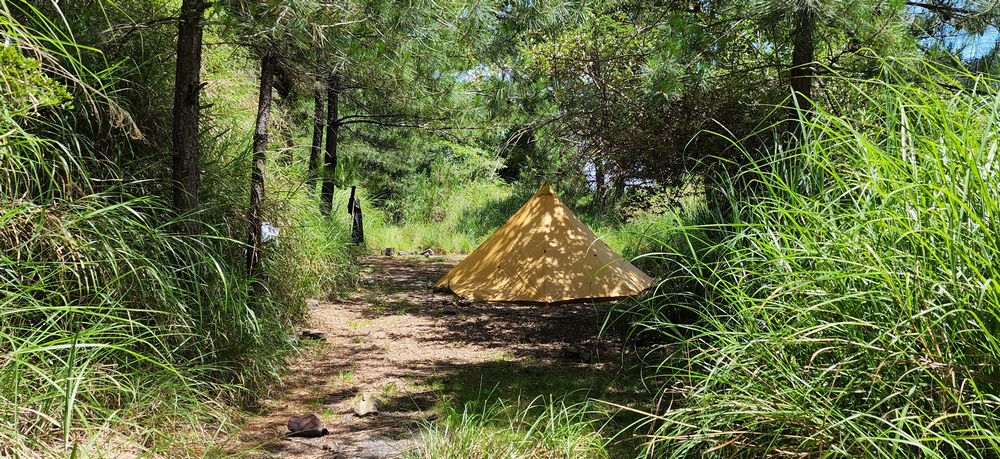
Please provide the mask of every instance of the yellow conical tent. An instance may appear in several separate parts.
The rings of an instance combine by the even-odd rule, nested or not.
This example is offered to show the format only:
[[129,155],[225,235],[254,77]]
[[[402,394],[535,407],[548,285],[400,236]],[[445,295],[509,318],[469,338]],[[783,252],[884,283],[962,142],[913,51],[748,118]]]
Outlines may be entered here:
[[581,299],[612,298],[636,295],[652,285],[652,279],[622,257],[601,240],[564,205],[546,181],[530,200],[526,203],[500,228],[465,259],[434,285],[448,287],[459,296],[473,300],[500,301],[522,301],[550,303]]

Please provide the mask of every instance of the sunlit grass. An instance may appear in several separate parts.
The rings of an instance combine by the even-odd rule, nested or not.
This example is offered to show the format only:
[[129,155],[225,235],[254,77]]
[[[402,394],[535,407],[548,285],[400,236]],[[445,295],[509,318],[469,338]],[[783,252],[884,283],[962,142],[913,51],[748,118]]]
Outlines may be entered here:
[[[133,181],[112,162],[95,161],[107,152],[92,151],[93,141],[74,129],[94,114],[59,105],[36,118],[0,109],[0,181],[0,318],[0,457],[109,457],[165,454],[183,456],[210,454],[233,431],[229,416],[241,402],[253,400],[282,373],[291,325],[301,318],[305,297],[334,296],[352,273],[341,222],[318,218],[313,199],[300,192],[278,168],[269,178],[269,186],[286,191],[268,196],[267,217],[284,229],[278,243],[266,246],[269,297],[250,299],[243,269],[247,165],[240,133],[231,131],[202,143],[205,234],[193,237],[176,233],[182,218],[158,197],[147,192],[169,188],[150,181]],[[29,40],[31,32],[0,17],[0,24],[38,47],[50,42]],[[62,48],[48,50],[73,65],[55,73],[70,73],[78,63]],[[91,95],[93,111],[115,103],[103,94]],[[114,79],[112,71],[100,77]]]
[[[658,257],[666,279],[656,296],[631,308],[649,333],[664,335],[676,344],[658,364],[662,398],[671,401],[669,409],[647,415],[647,447],[638,454],[659,457],[763,457],[767,456],[995,458],[1000,450],[1000,434],[995,416],[1000,406],[998,326],[1000,315],[1000,246],[996,240],[1000,192],[995,176],[998,142],[993,133],[1000,118],[1000,99],[987,82],[979,79],[978,92],[945,92],[929,77],[919,85],[901,81],[893,84],[843,81],[872,98],[866,112],[853,119],[821,113],[804,125],[806,140],[800,147],[757,162],[719,184],[729,202],[676,220],[669,252]],[[977,82],[968,75],[944,82],[957,87]]]
[[490,458],[548,458],[609,457],[607,450],[609,441],[602,433],[603,424],[593,411],[593,402],[568,403],[556,397],[538,397],[519,406],[508,406],[501,401],[487,403],[488,396],[478,401],[464,404],[460,408],[448,401],[444,402],[443,420],[425,425],[423,440],[409,457],[420,458]]
[[429,184],[399,205],[405,207],[397,213],[403,213],[403,220],[389,216],[390,211],[373,207],[365,213],[366,235],[370,247],[378,248],[395,247],[397,251],[402,250],[412,251],[433,248],[452,253],[467,253],[473,250],[511,215],[520,206],[510,209],[510,204],[498,207],[495,203],[507,201],[513,194],[513,187],[494,181],[480,181],[453,188],[437,188]]
[[[1000,96],[991,89],[996,83],[963,75],[948,80],[948,72],[921,66],[913,74],[935,75],[917,83],[887,78],[894,83],[842,80],[871,103],[849,117],[822,113],[804,124],[804,140],[788,152],[779,150],[742,168],[739,175],[719,178],[722,203],[693,203],[659,217],[641,217],[622,227],[597,224],[595,230],[626,256],[645,255],[637,262],[663,280],[650,295],[622,307],[634,324],[630,337],[657,336],[645,359],[654,370],[642,382],[660,390],[645,406],[617,406],[623,413],[645,414],[645,419],[623,430],[620,439],[633,438],[634,457],[876,457],[979,458],[1000,456],[1000,434],[996,413],[1000,411],[1000,283],[1000,244],[996,241],[1000,193],[996,176],[1000,146],[994,133],[1000,121]],[[427,440],[415,457],[592,457],[606,454],[607,436],[594,435],[594,417],[575,417],[556,399],[535,399],[528,407],[482,400],[446,407],[444,419],[426,426]],[[974,84],[977,91],[942,91]],[[528,426],[559,420],[544,430]]]

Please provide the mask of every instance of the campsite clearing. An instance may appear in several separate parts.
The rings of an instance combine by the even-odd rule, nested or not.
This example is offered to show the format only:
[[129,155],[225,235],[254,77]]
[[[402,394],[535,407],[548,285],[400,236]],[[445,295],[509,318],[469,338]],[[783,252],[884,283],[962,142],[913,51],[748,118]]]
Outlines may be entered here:
[[[301,341],[301,354],[292,361],[283,387],[275,389],[270,398],[260,402],[261,415],[251,418],[226,450],[233,452],[253,451],[248,457],[319,458],[366,458],[399,456],[415,446],[422,422],[440,418],[442,402],[460,404],[475,400],[503,401],[511,406],[528,402],[540,395],[621,399],[637,397],[642,389],[623,387],[639,380],[623,367],[620,332],[598,335],[611,303],[583,303],[544,307],[540,305],[465,301],[449,293],[435,293],[427,287],[453,267],[460,257],[428,259],[420,256],[388,257],[363,257],[363,286],[355,293],[339,301],[319,304],[309,311],[309,323],[303,326],[304,337],[321,338]],[[289,416],[315,413],[331,433],[317,438],[283,438]],[[359,417],[352,410],[364,394],[374,395],[380,403],[378,414]]]

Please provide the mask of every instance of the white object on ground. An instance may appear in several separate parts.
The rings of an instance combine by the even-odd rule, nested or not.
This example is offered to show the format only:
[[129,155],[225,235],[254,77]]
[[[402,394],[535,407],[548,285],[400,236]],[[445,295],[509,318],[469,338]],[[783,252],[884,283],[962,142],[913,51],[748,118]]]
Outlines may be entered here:
[[280,229],[276,227],[269,222],[263,222],[261,226],[261,230],[263,242],[267,242],[271,240],[275,240],[276,248],[278,245],[277,239],[280,233]]

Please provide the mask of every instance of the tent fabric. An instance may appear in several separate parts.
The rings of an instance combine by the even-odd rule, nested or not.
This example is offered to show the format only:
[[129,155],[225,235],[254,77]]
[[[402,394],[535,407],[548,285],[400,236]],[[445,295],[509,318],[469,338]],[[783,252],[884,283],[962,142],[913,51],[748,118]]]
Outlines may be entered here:
[[652,284],[652,279],[622,257],[601,240],[565,206],[546,181],[534,195],[499,229],[465,259],[438,281],[435,285],[449,288],[459,296],[476,301],[518,301],[551,303],[582,299],[614,298],[632,296],[640,293]]

